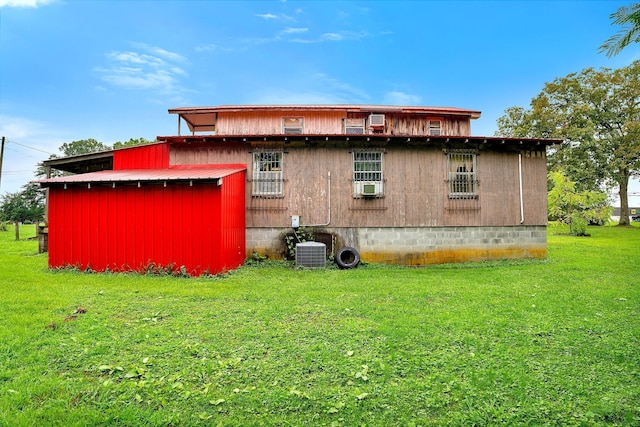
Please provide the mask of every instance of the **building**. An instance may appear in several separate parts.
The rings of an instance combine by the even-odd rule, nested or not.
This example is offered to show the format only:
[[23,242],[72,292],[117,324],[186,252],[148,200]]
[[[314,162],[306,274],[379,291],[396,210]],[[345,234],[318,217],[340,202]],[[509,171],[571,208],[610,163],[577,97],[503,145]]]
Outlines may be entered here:
[[[547,192],[546,147],[560,140],[483,137],[471,136],[471,120],[479,118],[481,112],[456,108],[361,105],[246,105],[170,109],[168,113],[177,115],[178,133],[173,136],[159,136],[156,144],[106,152],[46,161],[47,166],[73,172],[90,173],[84,178],[73,177],[89,186],[98,170],[135,170],[161,151],[166,159],[150,166],[181,170],[231,165],[246,169],[244,196],[245,256],[250,258],[254,253],[279,259],[285,254],[283,236],[299,226],[314,230],[332,253],[345,246],[355,247],[363,261],[413,265],[480,260],[546,257]],[[64,179],[54,178],[41,182],[50,188],[64,186]]]

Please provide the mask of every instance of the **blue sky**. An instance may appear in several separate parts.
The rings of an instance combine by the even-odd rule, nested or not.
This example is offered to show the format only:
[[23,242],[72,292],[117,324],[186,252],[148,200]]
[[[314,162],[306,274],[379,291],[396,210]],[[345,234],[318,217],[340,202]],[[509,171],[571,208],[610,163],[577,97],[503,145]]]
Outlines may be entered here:
[[142,137],[148,139],[177,133],[177,117],[167,114],[169,107],[256,104],[357,103],[461,107],[482,111],[482,117],[472,123],[472,135],[494,135],[497,120],[509,106],[526,106],[542,90],[544,83],[588,67],[621,68],[640,58],[640,45],[633,45],[612,59],[598,53],[598,47],[619,28],[611,25],[609,15],[629,1],[277,1],[120,1],[0,0],[0,135],[8,137],[0,193],[14,191],[33,178],[34,166],[64,143],[91,137],[107,144]]

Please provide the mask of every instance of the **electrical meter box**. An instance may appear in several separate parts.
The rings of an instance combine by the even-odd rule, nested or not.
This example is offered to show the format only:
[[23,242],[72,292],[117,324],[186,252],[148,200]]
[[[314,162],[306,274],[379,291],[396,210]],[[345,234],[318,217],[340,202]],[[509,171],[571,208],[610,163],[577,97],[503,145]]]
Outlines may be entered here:
[[300,217],[299,215],[295,215],[291,217],[291,223],[292,228],[299,228],[300,224]]

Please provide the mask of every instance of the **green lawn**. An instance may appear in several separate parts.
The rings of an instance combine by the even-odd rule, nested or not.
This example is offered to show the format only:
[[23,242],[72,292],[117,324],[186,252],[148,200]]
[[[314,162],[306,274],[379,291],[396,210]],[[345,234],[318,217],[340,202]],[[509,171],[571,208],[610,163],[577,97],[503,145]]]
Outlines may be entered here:
[[[0,426],[149,425],[337,425],[422,426],[459,425],[640,425],[640,228],[590,227],[591,238],[549,234],[549,260],[482,263],[411,268],[368,265],[352,270],[300,270],[288,264],[248,265],[223,277],[191,279],[119,274],[93,274],[47,270],[46,255],[38,255],[35,240],[14,242],[14,231],[0,232]],[[24,226],[21,237],[33,236],[33,226]]]

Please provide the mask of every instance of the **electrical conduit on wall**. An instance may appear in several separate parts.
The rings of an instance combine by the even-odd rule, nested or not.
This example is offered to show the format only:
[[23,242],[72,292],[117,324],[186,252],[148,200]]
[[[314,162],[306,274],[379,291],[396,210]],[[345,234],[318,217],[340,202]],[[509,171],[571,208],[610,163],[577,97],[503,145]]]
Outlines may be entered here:
[[519,156],[519,171],[518,169],[519,175],[519,186],[520,208],[520,218],[521,216],[520,224],[524,224],[524,215],[523,194],[523,189],[522,168],[522,154],[520,151]]

